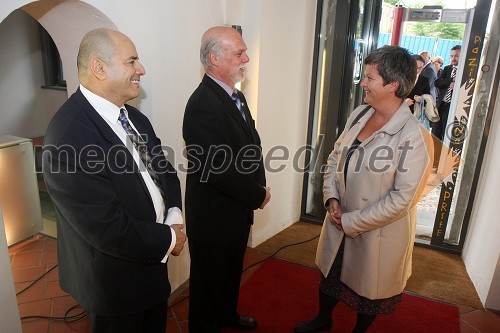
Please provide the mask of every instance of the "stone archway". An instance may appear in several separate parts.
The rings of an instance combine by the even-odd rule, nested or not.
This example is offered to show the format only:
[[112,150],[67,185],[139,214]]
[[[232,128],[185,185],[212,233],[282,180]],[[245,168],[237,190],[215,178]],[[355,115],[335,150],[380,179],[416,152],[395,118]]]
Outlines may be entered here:
[[68,97],[78,88],[78,81],[76,65],[76,61],[79,45],[82,38],[87,32],[95,28],[104,27],[118,30],[108,17],[94,7],[82,1],[76,0],[47,0],[31,2],[19,8],[30,15],[42,25],[52,37],[59,51],[67,84]]

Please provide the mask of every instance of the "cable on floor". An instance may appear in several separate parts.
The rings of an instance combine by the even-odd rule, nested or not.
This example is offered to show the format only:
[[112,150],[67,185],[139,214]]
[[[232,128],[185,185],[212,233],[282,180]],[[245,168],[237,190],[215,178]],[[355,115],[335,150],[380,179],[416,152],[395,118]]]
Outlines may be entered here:
[[[312,238],[304,241],[299,242],[286,245],[280,248],[273,253],[269,256],[250,265],[243,269],[242,272],[244,272],[255,266],[268,260],[275,256],[277,253],[286,248],[294,246],[303,244],[311,241],[319,237],[319,234]],[[169,307],[170,308],[178,304],[188,298],[189,298],[189,294],[188,294],[183,297],[179,299],[174,303],[170,304]]]
[[28,289],[44,277],[58,266],[58,264],[57,264],[54,266],[31,283],[23,289],[20,291],[16,293],[16,296],[20,295],[22,293]]
[[[63,317],[47,316],[25,316],[20,318],[21,320],[34,319],[45,319],[57,321],[74,322],[82,319],[87,316],[85,310],[75,315],[69,316],[69,313],[73,310],[80,307],[79,305],[74,305],[66,311]],[[290,244],[283,246],[267,257],[252,264],[243,269],[242,272],[244,272],[255,266],[264,262],[270,259],[282,250],[286,248],[294,246],[303,244],[311,241],[319,237],[319,235],[317,235],[312,238],[307,240],[295,243]],[[58,266],[57,264],[51,268],[23,289],[15,294],[17,296],[24,292],[44,277]],[[167,307],[170,308],[178,304],[189,297],[189,294],[188,294],[178,300],[174,303]]]

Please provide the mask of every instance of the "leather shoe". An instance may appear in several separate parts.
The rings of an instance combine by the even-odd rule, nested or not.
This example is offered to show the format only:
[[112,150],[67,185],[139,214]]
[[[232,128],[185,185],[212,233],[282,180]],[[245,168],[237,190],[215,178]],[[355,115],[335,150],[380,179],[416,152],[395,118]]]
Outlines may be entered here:
[[237,321],[228,323],[224,326],[229,326],[236,329],[241,330],[246,330],[250,331],[251,330],[255,330],[257,327],[257,322],[255,318],[248,316],[243,315],[239,315],[239,319]]
[[318,331],[330,330],[332,326],[332,320],[328,318],[323,318],[315,317],[314,319],[307,321],[297,325],[295,328],[294,333],[298,333],[317,332]]

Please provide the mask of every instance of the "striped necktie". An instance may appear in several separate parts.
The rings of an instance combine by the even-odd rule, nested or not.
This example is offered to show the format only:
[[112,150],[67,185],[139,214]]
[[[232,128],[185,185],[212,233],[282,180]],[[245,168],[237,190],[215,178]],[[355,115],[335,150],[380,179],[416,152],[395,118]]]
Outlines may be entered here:
[[163,190],[160,183],[159,178],[157,174],[153,169],[151,163],[152,160],[150,154],[146,145],[139,134],[137,133],[131,125],[125,113],[125,109],[122,108],[118,119],[128,136],[131,140],[135,149],[138,153],[141,160],[146,168],[147,171],[150,176],[155,184],[159,189],[162,197],[165,203],[166,198]]
[[[452,89],[450,85],[447,90],[444,98],[443,101],[447,103],[450,103],[453,89]],[[456,77],[456,73],[457,67],[455,66],[453,66],[451,74],[451,78],[453,79]]]
[[237,107],[240,112],[241,115],[245,121],[246,123],[246,118],[244,113],[241,107],[241,101],[237,93],[237,89],[234,89],[232,94],[231,97],[235,103]]

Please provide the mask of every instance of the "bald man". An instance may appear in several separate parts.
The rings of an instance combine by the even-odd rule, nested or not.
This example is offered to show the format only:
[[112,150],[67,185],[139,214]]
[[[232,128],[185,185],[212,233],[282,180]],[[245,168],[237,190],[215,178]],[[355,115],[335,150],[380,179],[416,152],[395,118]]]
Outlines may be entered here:
[[186,239],[183,229],[180,186],[176,171],[167,161],[162,151],[160,142],[147,118],[135,108],[124,103],[139,96],[141,78],[145,73],[133,42],[122,33],[108,29],[96,29],[86,34],[81,42],[77,62],[80,87],[63,105],[50,122],[45,137],[43,156],[43,174],[57,213],[57,238],[60,284],[86,311],[90,319],[92,332],[153,332],[164,333],[166,329],[167,300],[171,290],[168,280],[166,261],[169,255],[179,255]]

